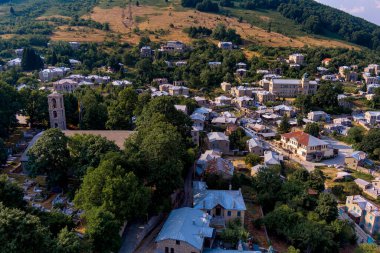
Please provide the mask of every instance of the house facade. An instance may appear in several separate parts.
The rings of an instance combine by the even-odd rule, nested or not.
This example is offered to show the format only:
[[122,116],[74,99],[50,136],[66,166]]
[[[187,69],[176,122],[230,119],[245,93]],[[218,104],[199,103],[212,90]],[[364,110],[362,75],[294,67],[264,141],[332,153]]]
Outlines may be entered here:
[[244,220],[246,208],[244,200],[242,194],[240,190],[195,190],[193,197],[193,204],[194,208],[204,211],[212,217],[211,219],[210,226],[215,227],[217,230],[221,228],[225,228],[226,224],[230,221],[237,219],[241,219],[241,224],[244,224]]
[[193,253],[202,253],[205,246],[206,247],[211,247],[214,236],[214,229],[210,227],[210,223],[211,217],[201,210],[193,208],[185,207],[184,208],[176,209],[172,211],[162,228],[155,241],[156,243],[156,252],[163,253],[181,253],[186,252]]
[[224,154],[228,154],[230,151],[230,142],[228,136],[221,132],[212,132],[208,134],[207,135],[207,141],[208,147],[209,149],[219,151],[223,153]]
[[371,125],[374,125],[380,122],[380,111],[367,111],[366,113],[365,111],[364,117],[367,123]]
[[297,95],[303,94],[308,95],[315,94],[318,85],[316,81],[311,81],[306,77],[308,76],[304,76],[301,80],[295,79],[271,79],[269,82],[269,88],[268,86],[269,92],[270,92],[278,97],[290,97],[288,98],[299,96]]
[[360,195],[355,195],[353,196],[348,196],[346,199],[346,203],[345,207],[346,211],[351,218],[361,227],[367,232],[371,234],[376,234],[380,232],[380,211],[379,207],[370,201],[366,199]]
[[315,137],[301,131],[293,132],[281,135],[281,144],[284,149],[289,151],[298,156],[303,160],[310,161],[319,161],[326,158],[330,158],[335,156],[334,149],[331,148],[328,143]]
[[356,151],[350,154],[345,157],[345,165],[350,169],[362,171],[364,171],[373,167],[375,165],[374,164],[371,160],[367,158],[367,154],[365,152],[361,151]]
[[53,83],[53,87],[55,91],[60,92],[67,93],[71,93],[76,89],[77,89],[79,85],[78,82],[75,81],[70,79],[63,79]]

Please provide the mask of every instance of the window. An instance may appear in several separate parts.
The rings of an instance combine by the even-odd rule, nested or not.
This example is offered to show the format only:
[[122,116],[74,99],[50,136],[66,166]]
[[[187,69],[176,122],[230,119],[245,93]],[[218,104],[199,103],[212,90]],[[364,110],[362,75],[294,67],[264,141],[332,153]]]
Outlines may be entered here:
[[231,216],[231,211],[228,211],[227,214],[227,216]]
[[242,216],[241,215],[241,211],[238,211],[237,214],[238,217]]
[[55,98],[52,99],[53,107],[53,108],[57,108],[57,102]]
[[55,111],[53,111],[53,117],[56,118],[57,118],[57,112]]
[[167,247],[165,247],[165,253],[169,253],[169,248]]
[[180,245],[180,241],[178,240],[176,240],[176,245]]
[[171,251],[169,252],[174,253],[175,252],[173,247],[172,249],[171,247]]

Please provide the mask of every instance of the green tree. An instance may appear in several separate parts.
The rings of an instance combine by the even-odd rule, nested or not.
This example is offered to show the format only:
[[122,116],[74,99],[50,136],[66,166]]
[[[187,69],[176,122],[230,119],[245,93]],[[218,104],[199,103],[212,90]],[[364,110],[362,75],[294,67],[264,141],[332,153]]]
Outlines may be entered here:
[[182,173],[184,168],[184,164],[181,158],[186,154],[183,139],[174,126],[162,120],[164,116],[156,114],[151,120],[151,125],[147,125],[144,129],[139,128],[139,134],[142,139],[140,145],[140,151],[145,160],[148,171],[147,172],[147,177],[150,184],[155,186],[158,194],[165,196],[169,195],[176,189],[182,185]]
[[86,220],[86,236],[92,243],[94,252],[110,253],[118,251],[121,243],[121,239],[119,235],[119,232],[121,224],[115,217],[111,212],[107,211],[104,208],[100,207],[98,208],[94,208],[86,212],[85,216]]
[[334,108],[338,107],[338,94],[344,93],[343,92],[341,84],[337,84],[325,83],[321,85],[320,85],[315,95],[313,96],[312,101],[315,105],[321,108],[328,109]]
[[64,227],[59,233],[57,237],[57,243],[56,252],[59,253],[82,253],[84,252],[84,248],[82,244],[81,240],[75,232],[69,231],[67,227]]
[[282,181],[280,177],[279,172],[274,168],[266,168],[264,169],[260,169],[256,176],[253,180],[253,186],[257,194],[257,198],[259,203],[263,205],[266,210],[272,210],[279,196],[280,191],[282,186]]
[[311,109],[312,104],[311,101],[311,97],[310,95],[306,95],[300,94],[302,95],[297,96],[293,103],[295,107],[296,107],[301,110],[301,113],[304,114],[310,111]]
[[315,210],[323,220],[325,220],[329,223],[336,219],[338,215],[337,203],[333,195],[325,193],[321,193],[319,196],[317,204],[317,208]]
[[145,105],[146,105],[150,102],[151,98],[151,94],[147,92],[144,92],[138,95],[138,97],[136,107],[135,105],[134,115],[138,116],[141,115],[142,112]]
[[237,149],[241,151],[243,151],[247,149],[247,140],[249,140],[249,137],[246,136],[245,132],[242,128],[238,128],[237,130],[232,132],[229,137],[230,143],[230,149],[233,150]]
[[190,117],[182,112],[177,110],[175,107],[176,102],[177,102],[176,98],[166,96],[158,97],[151,100],[144,108],[138,120],[137,125],[139,129],[143,126],[149,126],[154,119],[155,118],[154,114],[159,114],[164,117],[163,121],[165,121],[175,126],[182,136],[185,139],[190,136],[192,124]]
[[31,252],[48,253],[52,252],[52,245],[53,241],[49,232],[41,223],[38,217],[28,214],[18,209],[13,209],[6,207],[0,202],[0,252],[8,252],[29,253]]
[[360,143],[363,139],[364,135],[364,129],[361,127],[355,126],[351,128],[350,128],[347,133],[347,138],[348,142],[352,144],[356,144]]
[[36,54],[35,50],[32,48],[24,48],[22,58],[21,66],[24,71],[27,71],[38,70],[42,68],[43,68],[43,62],[40,56]]
[[8,156],[8,152],[4,142],[3,139],[0,138],[0,165],[2,165],[6,163]]
[[375,149],[380,148],[380,129],[376,128],[369,130],[368,132],[364,137],[361,143],[357,144],[358,148],[359,149],[363,151],[368,153],[371,156],[373,156],[373,153]]
[[315,137],[319,137],[320,128],[319,124],[314,122],[315,123],[308,123],[306,124],[304,132],[309,134]]
[[278,132],[281,134],[287,133],[290,132],[291,128],[291,126],[289,122],[289,118],[288,118],[287,114],[283,114],[285,115],[283,116],[279,126],[278,128]]
[[124,130],[132,128],[132,121],[133,113],[136,108],[138,100],[137,92],[132,88],[128,88],[121,91],[118,95],[117,99],[111,103],[108,109],[108,120],[106,124],[106,128],[113,130]]
[[36,216],[40,219],[41,223],[49,230],[51,234],[55,237],[59,234],[62,229],[66,228],[70,230],[74,229],[76,225],[71,217],[58,211],[54,210],[50,212],[46,212],[37,210],[33,210],[32,214]]
[[98,168],[89,168],[81,186],[74,199],[76,206],[86,211],[101,207],[115,215],[115,218],[121,222],[145,215],[147,211],[147,207],[149,203],[150,194],[148,189],[141,184],[137,177],[120,163],[120,154],[114,153],[110,153],[100,164]]
[[226,229],[224,229],[221,235],[221,238],[226,242],[231,243],[236,246],[238,245],[239,240],[246,241],[249,235],[249,234],[243,227],[239,218],[237,218],[237,219],[229,221],[227,225]]
[[260,163],[263,160],[258,155],[250,153],[251,154],[248,154],[245,158],[245,164],[250,166],[254,166]]
[[24,88],[19,92],[21,97],[22,105],[21,113],[28,118],[28,122],[30,123],[31,127],[35,127],[37,125],[47,127],[49,118],[48,106],[48,102],[47,97],[48,93],[46,91],[36,90],[28,88]]
[[24,194],[22,189],[17,185],[16,184],[9,181],[7,176],[3,175],[4,176],[0,176],[0,202],[1,202],[8,207],[13,208],[22,208],[24,207],[26,203],[23,199]]
[[355,253],[379,253],[379,249],[377,245],[375,244],[369,244],[363,243],[365,244],[361,244],[355,249]]
[[79,178],[82,179],[86,172],[88,167],[98,167],[102,157],[109,152],[115,152],[119,151],[119,149],[114,142],[108,140],[104,137],[97,135],[88,135],[86,134],[82,135],[76,134],[69,139],[69,145],[70,156],[72,159],[72,163],[75,168],[74,175]]
[[331,221],[330,227],[333,233],[335,238],[334,238],[336,242],[339,242],[339,246],[343,248],[344,247],[349,244],[355,244],[356,242],[356,237],[355,230],[353,224],[346,220],[341,220],[337,219],[332,222]]
[[79,123],[79,118],[78,101],[77,97],[73,94],[72,93],[68,93],[64,95],[65,115],[67,124],[72,126],[77,127]]
[[30,173],[34,176],[42,174],[46,174],[48,183],[51,186],[66,186],[67,181],[68,177],[68,169],[70,166],[70,155],[67,146],[68,138],[58,129],[47,129],[42,135],[36,142],[29,150],[28,153],[29,159],[27,167]]
[[291,246],[287,249],[287,253],[301,253],[301,251],[300,250],[295,248],[292,246]]
[[105,122],[107,122],[107,114],[108,114],[106,105],[103,103],[103,99],[101,95],[92,89],[86,88],[83,95],[79,96],[79,101],[81,110],[80,111],[80,119],[81,119],[79,124],[81,129],[101,130],[105,130]]
[[9,134],[12,127],[16,125],[17,121],[16,117],[16,113],[21,109],[21,105],[20,98],[15,88],[3,82],[0,82],[0,137],[7,137]]

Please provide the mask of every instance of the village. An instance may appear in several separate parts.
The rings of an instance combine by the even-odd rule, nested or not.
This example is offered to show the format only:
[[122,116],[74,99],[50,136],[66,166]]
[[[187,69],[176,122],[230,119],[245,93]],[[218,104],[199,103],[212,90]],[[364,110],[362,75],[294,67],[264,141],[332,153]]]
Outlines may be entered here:
[[[173,105],[175,109],[191,120],[190,139],[197,152],[191,166],[185,169],[184,183],[171,194],[171,211],[158,213],[145,220],[134,223],[128,220],[120,229],[123,240],[120,252],[155,252],[159,253],[192,252],[216,253],[253,252],[287,252],[286,242],[279,240],[280,234],[276,235],[264,224],[254,225],[255,220],[265,219],[263,209],[256,193],[242,182],[236,183],[237,179],[255,180],[267,171],[276,171],[279,182],[286,182],[289,171],[302,170],[311,175],[319,171],[325,176],[321,189],[307,187],[307,194],[316,199],[324,194],[332,194],[338,204],[336,218],[352,224],[355,234],[355,244],[376,244],[380,238],[380,192],[379,147],[369,148],[371,154],[359,149],[367,133],[377,129],[380,121],[380,110],[364,110],[356,105],[365,101],[369,104],[378,100],[380,84],[380,65],[371,64],[362,69],[356,65],[339,67],[337,73],[331,72],[331,58],[324,58],[314,73],[304,73],[300,79],[292,79],[282,76],[282,69],[256,69],[261,78],[256,82],[244,83],[245,78],[252,73],[247,62],[235,62],[233,69],[233,78],[216,85],[212,98],[200,89],[189,87],[186,81],[158,75],[138,89],[126,78],[114,79],[112,69],[102,69],[111,75],[81,74],[75,73],[81,64],[80,60],[69,59],[70,67],[45,66],[38,74],[39,83],[38,89],[47,93],[46,99],[50,128],[57,129],[70,140],[73,136],[84,135],[99,136],[115,144],[119,150],[129,149],[126,143],[141,129],[132,127],[127,129],[80,129],[68,124],[66,97],[82,89],[95,89],[108,86],[121,90],[131,89],[135,94],[149,94],[151,102],[167,97],[184,98],[187,102]],[[29,161],[30,151],[49,130],[28,127],[27,117],[18,114],[19,141],[9,148],[7,161],[3,169],[9,181],[19,184],[24,192],[24,199],[30,206],[45,212],[56,210],[73,218],[77,223],[77,233],[82,236],[84,210],[76,206],[60,187],[49,187],[46,182],[46,173],[31,174]],[[155,50],[144,44],[139,50],[139,58],[152,59],[157,54],[179,55],[191,52],[191,47],[179,41],[170,41]],[[308,64],[307,57],[300,53],[293,53],[286,59],[278,57],[277,62],[297,72]],[[339,107],[340,111],[309,110],[306,105],[317,95]],[[19,57],[6,62],[6,69],[21,67],[22,48],[14,52]],[[220,41],[217,51],[239,51],[239,47],[231,42]],[[186,66],[189,60],[176,57],[176,61],[165,61],[168,68],[180,68]],[[224,64],[219,61],[209,61],[202,67],[217,71]],[[335,88],[334,83],[357,88],[356,92]],[[130,126],[136,125],[140,116],[132,115]],[[329,94],[319,93],[324,87],[335,90]],[[70,46],[75,50],[81,46],[79,42],[71,42]],[[16,90],[28,89],[28,84],[20,84]],[[79,111],[84,110],[78,102]]]

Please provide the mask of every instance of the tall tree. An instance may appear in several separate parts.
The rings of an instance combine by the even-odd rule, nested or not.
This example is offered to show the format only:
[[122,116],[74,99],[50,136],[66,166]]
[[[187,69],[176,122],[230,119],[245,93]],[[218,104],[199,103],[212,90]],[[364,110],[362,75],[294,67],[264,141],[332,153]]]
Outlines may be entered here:
[[24,195],[23,190],[17,185],[16,184],[9,181],[7,176],[3,175],[4,176],[0,176],[0,202],[1,202],[8,207],[13,208],[22,208],[24,207],[26,203],[23,199]]
[[132,121],[133,113],[136,108],[138,100],[137,92],[132,88],[128,88],[120,91],[116,100],[112,102],[108,109],[108,120],[105,126],[109,129],[116,130],[124,130],[132,128]]
[[6,163],[8,156],[8,152],[4,142],[3,139],[0,138],[0,165],[2,165]]
[[79,97],[80,109],[81,107],[80,116],[81,120],[80,121],[80,129],[102,130],[106,129],[105,128],[105,123],[107,120],[108,114],[106,105],[104,104],[102,96],[98,93],[92,89],[88,88],[84,90],[84,94]]
[[176,101],[177,102],[176,98],[165,96],[159,97],[153,99],[145,106],[141,115],[138,119],[137,123],[138,127],[145,126],[149,126],[154,119],[154,114],[159,114],[165,118],[163,120],[175,126],[181,134],[184,139],[190,136],[192,122],[189,116],[180,111],[175,108]]
[[86,211],[96,208],[101,207],[115,215],[115,218],[121,222],[135,218],[146,214],[150,195],[149,190],[141,184],[136,176],[127,168],[125,166],[120,158],[121,155],[116,153],[110,154],[105,158],[97,168],[90,168],[84,178],[80,189],[76,195],[74,201],[77,207],[84,209]]
[[315,137],[319,137],[319,135],[320,129],[319,124],[314,122],[315,123],[308,123],[306,124],[304,132],[309,134]]
[[86,249],[85,249],[81,240],[75,232],[69,231],[67,227],[64,227],[60,232],[57,237],[57,245],[56,252],[59,253],[82,253],[86,252]]
[[114,142],[108,140],[104,137],[93,135],[81,135],[77,134],[69,139],[69,147],[70,155],[72,159],[74,170],[73,174],[81,180],[86,173],[88,167],[98,167],[102,157],[109,152],[115,152],[119,151],[119,149]]
[[158,193],[164,196],[168,196],[170,194],[176,189],[182,185],[182,173],[184,166],[182,159],[186,153],[185,150],[183,140],[175,127],[166,122],[162,121],[162,115],[154,115],[151,119],[151,124],[142,129],[139,128],[139,138],[141,138],[140,149],[142,155],[145,159],[148,171],[147,172],[147,177],[150,183],[156,187]]
[[5,207],[1,202],[0,205],[0,252],[9,252],[28,253],[32,252],[47,253],[52,252],[52,245],[53,241],[49,232],[41,223],[38,217],[28,214],[18,209],[13,209]]
[[325,193],[321,193],[318,199],[317,205],[318,203],[318,205],[315,211],[319,214],[320,217],[328,222],[330,222],[334,220],[338,217],[338,214],[337,203],[333,195]]
[[70,155],[67,146],[68,139],[60,130],[55,128],[46,130],[33,146],[29,149],[28,153],[29,159],[27,167],[29,171],[32,175],[46,174],[47,176],[48,184],[51,186],[66,186],[68,173],[68,169],[70,166]]
[[1,81],[0,82],[0,137],[7,137],[9,134],[11,129],[17,122],[16,117],[16,113],[20,110],[21,106],[20,98],[15,88]]
[[36,54],[35,50],[32,48],[24,48],[22,58],[21,66],[24,71],[29,71],[42,69],[44,65],[42,60],[40,56]]
[[287,114],[284,114],[284,115],[280,123],[278,130],[279,133],[282,134],[290,132],[291,128],[291,126],[289,122],[289,118],[288,118]]
[[68,93],[64,95],[64,100],[65,110],[66,120],[67,124],[72,126],[77,127],[79,123],[79,114],[78,101],[77,97],[73,94],[72,93]]
[[19,92],[22,100],[22,107],[21,112],[23,115],[28,117],[28,121],[33,128],[37,125],[46,127],[48,124],[49,117],[47,96],[48,94],[46,91],[36,90],[28,88],[24,88]]
[[117,252],[120,246],[121,240],[119,233],[120,227],[122,223],[119,222],[111,212],[107,211],[101,207],[97,207],[99,208],[94,208],[86,212],[85,216],[86,220],[86,236],[92,243],[94,252],[99,252],[106,253]]

